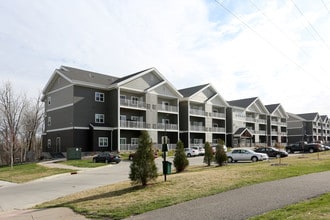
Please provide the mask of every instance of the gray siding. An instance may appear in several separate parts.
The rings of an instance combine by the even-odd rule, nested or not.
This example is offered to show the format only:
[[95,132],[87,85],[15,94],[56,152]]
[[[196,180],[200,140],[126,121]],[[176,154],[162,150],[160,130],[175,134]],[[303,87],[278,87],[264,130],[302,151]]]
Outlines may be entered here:
[[[45,125],[46,131],[56,129],[72,127],[74,125],[72,124],[73,118],[73,107],[71,106],[66,108],[65,108],[54,111],[47,112],[47,115]],[[51,124],[49,127],[48,124],[48,117],[51,117]]]
[[179,110],[180,120],[179,118],[180,130],[183,131],[188,131],[189,125],[189,118],[188,120],[189,114],[189,110],[188,101],[181,101],[179,105]]
[[102,92],[106,94],[106,92],[101,90],[98,90],[90,88],[75,86],[74,89],[74,98],[75,102],[74,106],[74,126],[83,127],[89,126],[90,123],[94,123],[95,121],[95,114],[104,114],[105,116],[105,122],[106,124],[109,120],[109,115],[106,110],[106,102],[96,102],[95,99],[95,92]]

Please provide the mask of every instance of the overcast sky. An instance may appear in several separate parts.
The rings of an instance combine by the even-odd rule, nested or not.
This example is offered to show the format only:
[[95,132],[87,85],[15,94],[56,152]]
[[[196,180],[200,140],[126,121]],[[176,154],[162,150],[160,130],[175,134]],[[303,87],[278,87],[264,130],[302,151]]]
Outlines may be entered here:
[[55,69],[63,65],[84,69],[120,77],[154,66],[178,89],[194,86],[210,82],[225,100],[259,97],[264,105],[280,103],[287,112],[296,113],[318,112],[330,116],[330,0],[204,0],[55,0],[0,0],[0,76],[2,82],[11,81],[16,91],[26,93],[33,98],[42,90]]

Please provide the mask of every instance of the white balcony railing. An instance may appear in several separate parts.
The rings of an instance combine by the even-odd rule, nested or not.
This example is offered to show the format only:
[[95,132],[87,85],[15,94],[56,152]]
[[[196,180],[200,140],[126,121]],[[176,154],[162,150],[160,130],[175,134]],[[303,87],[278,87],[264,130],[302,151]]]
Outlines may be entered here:
[[206,130],[205,126],[202,126],[190,125],[190,130],[193,131],[205,131]]
[[224,113],[212,112],[211,115],[212,117],[221,118],[226,118],[226,114]]
[[146,103],[142,101],[137,101],[133,100],[133,101],[129,99],[120,99],[120,105],[123,106],[131,107],[136,108],[141,108],[146,109]]
[[194,109],[190,109],[190,114],[196,115],[205,116],[205,111],[204,110]]
[[142,121],[133,121],[121,120],[120,122],[120,126],[123,128],[146,128],[146,123]]
[[178,130],[178,125],[176,124],[170,124],[158,123],[157,125],[157,129],[165,130],[166,127],[166,130]]
[[250,117],[246,117],[246,121],[253,122],[257,121],[256,120],[255,118]]
[[220,132],[218,133],[222,132],[221,133],[225,132],[225,128],[223,127],[212,127],[212,132]]
[[178,108],[177,106],[167,105],[158,104],[158,110],[161,111],[174,112],[178,112]]

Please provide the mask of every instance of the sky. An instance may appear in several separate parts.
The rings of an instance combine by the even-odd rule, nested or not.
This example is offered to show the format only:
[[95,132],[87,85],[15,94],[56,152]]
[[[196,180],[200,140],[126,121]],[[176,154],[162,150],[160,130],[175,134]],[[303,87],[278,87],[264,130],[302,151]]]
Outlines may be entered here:
[[63,65],[120,77],[152,67],[156,68],[176,89],[180,89],[210,83],[226,101],[254,97],[259,97],[264,105],[280,103],[285,111],[298,114],[303,113],[317,112],[321,115],[330,115],[330,0],[193,0],[28,0],[0,0],[0,80],[2,84],[9,80],[17,93],[35,97],[42,91],[55,69]]

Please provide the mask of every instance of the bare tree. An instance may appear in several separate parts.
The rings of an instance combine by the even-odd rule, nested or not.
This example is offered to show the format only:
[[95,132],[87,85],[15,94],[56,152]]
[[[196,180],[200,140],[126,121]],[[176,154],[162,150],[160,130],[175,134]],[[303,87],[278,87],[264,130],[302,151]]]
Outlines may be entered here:
[[41,151],[41,147],[40,142],[37,141],[37,136],[38,130],[40,127],[42,123],[43,115],[43,111],[41,99],[41,95],[39,95],[37,99],[33,102],[33,101],[27,104],[22,117],[22,126],[21,131],[23,143],[21,154],[23,161],[26,161],[26,154],[29,152],[33,153],[33,158],[29,158],[34,160],[40,156]]
[[10,82],[5,83],[3,88],[0,88],[0,115],[1,119],[0,124],[0,133],[2,137],[3,143],[3,148],[5,152],[9,153],[11,167],[13,167],[14,161],[14,155],[19,149],[19,144],[18,137],[20,125],[22,114],[26,104],[24,97],[14,95],[12,87]]

